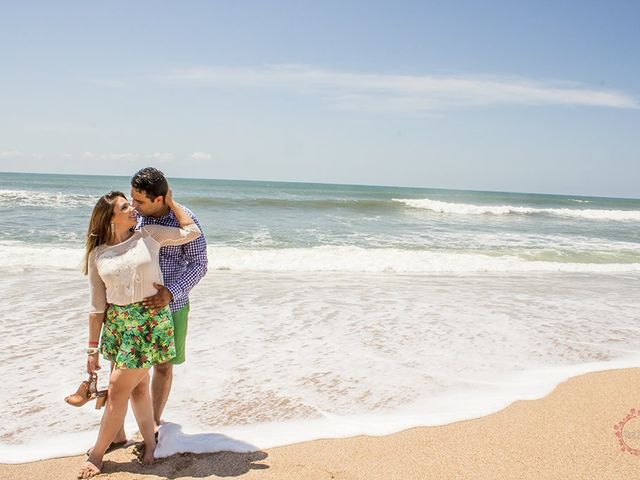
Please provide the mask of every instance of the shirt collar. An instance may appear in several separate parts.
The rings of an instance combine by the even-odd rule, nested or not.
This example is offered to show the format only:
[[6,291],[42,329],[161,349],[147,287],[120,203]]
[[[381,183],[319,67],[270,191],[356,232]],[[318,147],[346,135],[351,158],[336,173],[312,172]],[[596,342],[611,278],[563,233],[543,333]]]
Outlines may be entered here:
[[160,223],[173,218],[174,214],[172,210],[168,210],[170,211],[165,215],[160,217],[148,216],[140,216],[138,220],[138,226],[139,226],[143,223],[147,224],[150,223]]

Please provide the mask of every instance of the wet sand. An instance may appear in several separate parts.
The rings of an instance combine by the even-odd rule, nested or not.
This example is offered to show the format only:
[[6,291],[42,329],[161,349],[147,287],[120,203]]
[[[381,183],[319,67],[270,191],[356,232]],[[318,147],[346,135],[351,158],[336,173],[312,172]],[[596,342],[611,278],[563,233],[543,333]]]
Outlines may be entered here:
[[[413,428],[396,434],[380,437],[359,436],[351,438],[318,440],[250,453],[182,454],[159,460],[152,467],[142,467],[136,463],[131,447],[108,454],[101,479],[193,479],[227,477],[270,480],[307,479],[385,479],[625,479],[640,478],[640,449],[640,419],[632,409],[640,409],[640,368],[591,373],[572,378],[561,384],[550,394],[542,399],[519,401],[492,415],[442,426]],[[17,465],[0,465],[0,478],[5,480],[74,478],[85,457],[70,457]],[[623,452],[622,441],[631,449]]]

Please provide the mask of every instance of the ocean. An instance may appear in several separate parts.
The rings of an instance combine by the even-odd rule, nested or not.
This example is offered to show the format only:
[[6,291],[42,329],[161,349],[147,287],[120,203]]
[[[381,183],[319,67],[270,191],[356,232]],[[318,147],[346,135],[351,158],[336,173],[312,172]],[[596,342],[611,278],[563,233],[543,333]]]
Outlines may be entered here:
[[[414,426],[442,424],[491,413],[519,399],[539,398],[569,376],[591,371],[640,365],[640,199],[630,199],[392,187],[190,179],[172,179],[175,198],[197,213],[208,241],[209,273],[192,292],[186,364],[175,368],[175,382],[164,417],[187,434],[216,434],[210,450],[264,448],[323,437],[387,434]],[[85,377],[88,299],[87,281],[80,271],[84,239],[91,210],[98,197],[111,189],[129,193],[129,177],[0,173],[0,288],[3,293],[0,408],[0,463],[12,463],[81,453],[94,442],[101,414],[90,407],[72,408],[63,401]],[[130,434],[136,431],[131,413],[126,423]],[[100,383],[108,382],[106,365]]]

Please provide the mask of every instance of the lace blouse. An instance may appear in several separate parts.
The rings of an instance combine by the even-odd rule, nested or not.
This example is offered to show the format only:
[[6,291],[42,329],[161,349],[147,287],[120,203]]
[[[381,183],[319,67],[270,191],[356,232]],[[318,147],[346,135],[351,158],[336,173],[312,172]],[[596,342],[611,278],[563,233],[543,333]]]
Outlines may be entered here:
[[138,230],[128,239],[116,245],[101,245],[95,248],[89,256],[88,269],[91,303],[91,313],[104,313],[108,303],[118,305],[125,305],[141,301],[146,297],[158,293],[153,283],[163,284],[163,278],[159,263],[159,251],[162,246],[185,244],[199,237],[202,233],[195,223],[181,228],[168,227],[157,225],[147,225]]

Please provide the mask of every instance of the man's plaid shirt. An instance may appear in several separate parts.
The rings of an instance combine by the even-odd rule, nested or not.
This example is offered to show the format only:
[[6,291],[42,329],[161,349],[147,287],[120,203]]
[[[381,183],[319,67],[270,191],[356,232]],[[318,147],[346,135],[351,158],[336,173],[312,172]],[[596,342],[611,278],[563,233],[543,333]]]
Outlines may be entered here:
[[[178,246],[162,246],[159,253],[159,262],[165,285],[172,294],[173,298],[169,308],[175,313],[189,303],[189,291],[206,275],[208,262],[207,256],[206,243],[203,230],[194,214],[188,208],[182,207],[195,222],[203,233],[200,237],[186,244]],[[172,227],[181,227],[174,214],[171,210],[167,215],[157,218],[150,216],[139,216],[138,228],[152,224],[162,225]]]

